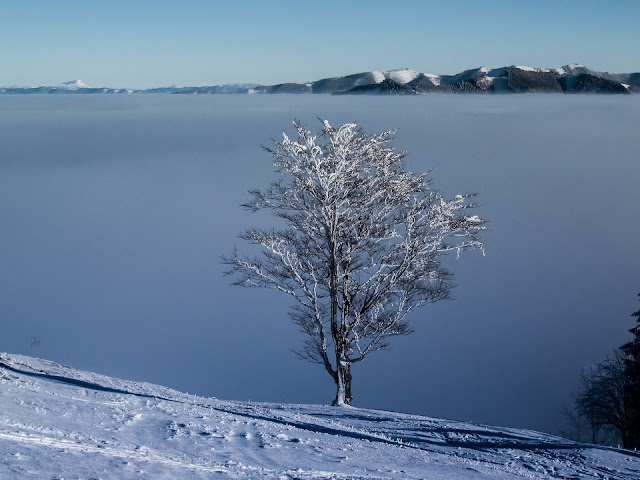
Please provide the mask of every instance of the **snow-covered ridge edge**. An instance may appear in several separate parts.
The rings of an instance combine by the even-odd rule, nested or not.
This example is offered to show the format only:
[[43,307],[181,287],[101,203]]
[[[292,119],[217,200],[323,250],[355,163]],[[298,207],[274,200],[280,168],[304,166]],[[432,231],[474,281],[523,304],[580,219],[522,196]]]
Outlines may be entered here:
[[225,401],[186,394],[161,386],[124,380],[79,370],[48,361],[19,355],[0,354],[0,478],[20,478],[25,471],[42,479],[53,472],[73,477],[89,477],[102,470],[113,472],[114,478],[202,478],[202,474],[217,473],[233,478],[385,479],[398,478],[535,478],[599,478],[603,475],[623,480],[639,478],[640,457],[632,452],[576,443],[550,435],[527,430],[486,426],[398,413],[358,408]]
[[99,387],[104,391],[117,390],[141,396],[147,395],[152,396],[160,396],[173,399],[192,399],[190,395],[170,388],[143,382],[130,381],[74,368],[44,359],[16,354],[0,353],[0,378],[10,376],[11,371],[15,374],[21,373],[27,377],[49,379],[63,383],[68,379],[70,386],[75,381],[79,385],[85,383],[88,389],[91,385]]
[[212,94],[302,94],[306,93],[351,94],[371,93],[376,94],[464,93],[640,93],[640,73],[613,73],[596,71],[579,64],[569,64],[558,68],[540,68],[518,65],[495,68],[482,67],[470,69],[453,75],[445,75],[422,72],[406,68],[383,71],[371,71],[336,77],[329,77],[306,83],[291,82],[272,85],[248,83],[207,86],[174,86],[139,90],[133,89],[116,89],[104,87],[92,87],[79,80],[64,83],[54,86],[10,87],[0,87],[0,94]]

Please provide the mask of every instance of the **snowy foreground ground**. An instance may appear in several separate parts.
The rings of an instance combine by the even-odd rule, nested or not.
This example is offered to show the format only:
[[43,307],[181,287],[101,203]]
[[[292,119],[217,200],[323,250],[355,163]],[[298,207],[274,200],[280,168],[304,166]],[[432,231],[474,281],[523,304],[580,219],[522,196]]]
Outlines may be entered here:
[[17,355],[0,354],[0,479],[73,479],[116,478],[154,479],[227,478],[323,479],[383,479],[421,478],[432,479],[585,478],[640,479],[640,456],[633,452],[573,443],[567,440],[531,431],[490,427],[382,411],[312,405],[289,405],[235,402],[193,396],[155,385],[132,382],[81,371],[43,360]]

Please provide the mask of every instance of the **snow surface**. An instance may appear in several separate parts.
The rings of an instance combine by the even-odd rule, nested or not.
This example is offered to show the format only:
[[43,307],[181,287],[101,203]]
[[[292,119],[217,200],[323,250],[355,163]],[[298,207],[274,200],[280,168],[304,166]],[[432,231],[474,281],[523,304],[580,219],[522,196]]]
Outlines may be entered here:
[[388,71],[385,76],[391,80],[397,83],[401,84],[405,84],[415,79],[419,74],[419,73],[413,70],[408,69],[400,69]]
[[390,412],[345,407],[237,402],[198,397],[155,385],[122,380],[70,368],[51,362],[24,356],[0,354],[0,479],[42,478],[70,478],[203,479],[208,478],[339,479],[508,479],[519,478],[540,479],[555,478],[594,479],[599,478],[640,479],[640,458],[636,452],[574,443],[557,437],[531,431],[491,427]]
[[477,85],[482,88],[487,89],[493,84],[497,77],[485,76],[481,76],[477,78]]
[[555,72],[560,75],[571,75],[576,71],[574,70],[585,68],[583,65],[579,64],[569,64],[562,67],[557,68],[556,67]]
[[515,68],[525,71],[534,72],[540,71],[536,68],[525,66],[520,66],[516,65]]
[[371,72],[374,78],[374,83],[380,83],[384,81],[385,79],[385,73],[378,71],[373,71]]
[[439,86],[441,82],[441,77],[442,76],[429,73],[424,73],[424,75],[430,79],[434,85]]

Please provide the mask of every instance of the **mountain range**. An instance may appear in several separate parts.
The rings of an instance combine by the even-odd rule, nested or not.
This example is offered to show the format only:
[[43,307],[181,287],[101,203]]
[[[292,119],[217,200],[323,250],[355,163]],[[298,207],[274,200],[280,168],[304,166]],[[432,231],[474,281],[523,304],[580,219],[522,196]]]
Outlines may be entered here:
[[250,83],[194,87],[183,87],[175,86],[140,90],[91,87],[79,80],[67,82],[54,86],[16,87],[0,87],[0,94],[143,94],[148,93],[165,94],[393,94],[456,93],[572,93],[627,94],[640,92],[640,73],[620,73],[598,72],[578,64],[572,64],[553,69],[519,66],[510,66],[490,69],[486,67],[470,69],[454,75],[440,75],[419,72],[406,68],[387,71],[371,71],[336,77],[330,77],[307,83],[284,83],[273,85],[265,85]]

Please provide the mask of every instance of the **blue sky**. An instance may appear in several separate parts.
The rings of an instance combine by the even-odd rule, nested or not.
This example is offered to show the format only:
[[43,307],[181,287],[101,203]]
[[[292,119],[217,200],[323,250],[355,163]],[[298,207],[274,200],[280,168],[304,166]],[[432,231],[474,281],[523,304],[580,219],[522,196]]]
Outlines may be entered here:
[[175,1],[39,1],[3,0],[0,4],[0,85],[54,84],[78,78],[93,86],[145,88],[172,85],[208,85],[239,82],[274,83],[289,81],[301,82],[363,71],[408,67],[420,71],[447,74],[482,65],[493,67],[514,64],[555,67],[578,62],[597,70],[624,72],[640,70],[640,1],[561,0],[524,2],[516,1],[405,1],[398,5],[376,0],[343,2],[263,1],[223,2],[191,0]]

